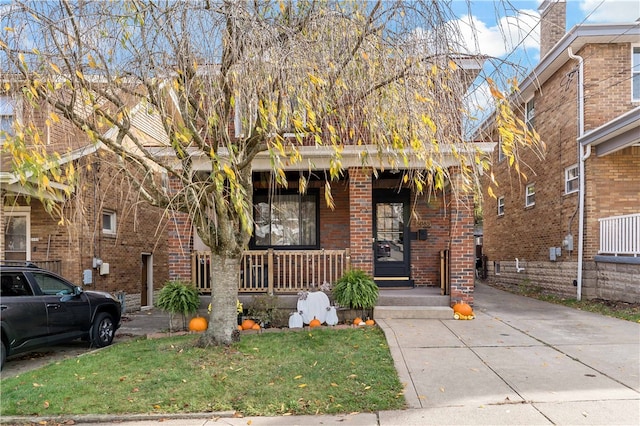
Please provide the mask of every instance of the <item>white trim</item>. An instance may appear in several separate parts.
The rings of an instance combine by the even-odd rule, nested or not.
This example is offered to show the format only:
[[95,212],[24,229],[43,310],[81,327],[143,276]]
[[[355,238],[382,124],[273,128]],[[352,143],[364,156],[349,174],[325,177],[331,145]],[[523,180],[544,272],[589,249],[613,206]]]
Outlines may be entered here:
[[[525,207],[530,207],[535,206],[535,193],[536,195],[535,187],[535,183],[531,183],[525,186]],[[529,197],[533,197],[533,201],[531,202],[529,201]],[[531,188],[533,189],[532,193],[528,192]]]
[[[631,102],[635,103],[640,102],[640,88],[639,86],[638,89],[639,98],[634,98],[634,76],[638,76],[638,85],[640,86],[640,47],[640,43],[632,43],[631,46],[631,62],[630,60],[631,68],[631,77],[630,81],[631,87],[630,86],[631,96]],[[637,65],[637,69],[634,69],[634,49],[638,49],[639,60]]]

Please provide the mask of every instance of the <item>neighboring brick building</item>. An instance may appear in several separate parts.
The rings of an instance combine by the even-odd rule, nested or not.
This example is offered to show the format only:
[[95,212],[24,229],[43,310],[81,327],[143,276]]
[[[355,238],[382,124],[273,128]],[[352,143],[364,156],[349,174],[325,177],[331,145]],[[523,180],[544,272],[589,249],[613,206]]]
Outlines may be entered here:
[[43,204],[34,197],[28,198],[28,192],[17,180],[11,169],[11,159],[3,155],[0,173],[0,223],[2,230],[0,234],[0,261],[31,261],[56,272],[78,285],[125,296],[125,309],[129,311],[153,305],[153,293],[162,287],[168,278],[167,241],[167,222],[163,209],[153,208],[140,200],[137,189],[132,187],[122,175],[118,163],[110,152],[89,143],[84,135],[63,119],[55,126],[45,126],[42,109],[31,110],[26,102],[6,94],[2,100],[3,110],[3,130],[11,131],[10,123],[15,118],[35,123],[49,143],[46,147],[49,152],[57,151],[63,154],[62,162],[73,161],[78,179],[75,192],[57,203],[63,209],[66,222],[62,224],[45,211]]
[[[527,178],[519,177],[506,163],[499,147],[493,152],[493,171],[499,186],[495,192],[497,200],[489,197],[486,183],[484,195],[484,253],[488,258],[489,278],[506,284],[538,286],[561,295],[640,302],[640,141],[640,23],[616,24],[578,25],[565,34],[565,2],[546,1],[541,4],[541,61],[520,86],[518,103],[525,121],[530,121],[546,145],[546,157],[540,160],[533,152],[520,152],[522,169]],[[489,122],[477,135],[485,141],[493,136]]]

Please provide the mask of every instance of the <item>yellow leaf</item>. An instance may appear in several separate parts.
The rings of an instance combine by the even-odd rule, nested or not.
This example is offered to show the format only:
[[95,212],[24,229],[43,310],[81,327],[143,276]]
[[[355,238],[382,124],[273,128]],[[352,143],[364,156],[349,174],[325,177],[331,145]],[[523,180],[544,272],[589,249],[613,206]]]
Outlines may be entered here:
[[339,385],[333,382],[331,384],[332,387],[338,387]]
[[60,74],[60,70],[58,66],[56,64],[52,63],[50,63],[50,68],[51,66],[52,70],[59,74]]
[[307,384],[303,384],[305,383],[298,385],[299,388],[303,388],[307,386]]
[[49,408],[50,405],[48,401],[44,401],[43,406],[45,409]]
[[490,197],[495,199],[496,197],[496,196],[493,191],[493,190],[490,186],[487,188],[487,192]]
[[294,380],[298,380],[298,379],[302,378],[302,375],[298,375],[294,377]]
[[81,71],[80,70],[76,70],[75,73],[77,77],[81,80],[84,80],[84,77]]

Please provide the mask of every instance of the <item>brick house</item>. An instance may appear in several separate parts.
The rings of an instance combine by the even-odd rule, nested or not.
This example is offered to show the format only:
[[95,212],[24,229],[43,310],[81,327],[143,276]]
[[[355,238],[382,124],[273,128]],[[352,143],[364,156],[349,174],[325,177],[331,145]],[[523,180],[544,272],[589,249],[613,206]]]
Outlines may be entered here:
[[45,109],[32,109],[16,95],[4,94],[0,100],[2,131],[13,132],[11,124],[16,120],[32,121],[40,130],[48,152],[56,151],[62,154],[62,163],[72,162],[78,173],[77,189],[68,197],[56,200],[68,221],[62,225],[46,211],[42,203],[30,194],[11,171],[11,159],[3,155],[0,173],[0,222],[2,231],[0,235],[0,261],[30,261],[60,274],[74,283],[92,289],[106,291],[124,296],[126,311],[153,305],[153,295],[168,278],[166,221],[163,209],[153,208],[138,199],[137,192],[121,174],[112,153],[89,142],[84,134],[62,118],[56,125],[45,124]]
[[[377,170],[362,164],[362,152],[368,150],[373,156],[378,152],[375,146],[351,146],[347,144],[341,154],[344,171],[342,178],[331,183],[331,192],[336,209],[330,209],[325,202],[325,176],[328,172],[333,151],[327,146],[302,146],[299,150],[304,161],[314,165],[313,173],[303,164],[285,166],[288,182],[288,189],[273,187],[271,160],[267,152],[259,153],[252,163],[254,190],[254,235],[243,257],[238,288],[240,294],[270,293],[275,294],[292,294],[335,281],[348,268],[360,269],[373,276],[379,287],[407,288],[422,287],[450,296],[447,303],[463,300],[473,304],[475,254],[474,249],[474,202],[472,193],[453,192],[461,176],[453,155],[446,158],[450,179],[443,190],[434,190],[419,194],[403,183],[403,174],[412,170],[424,170],[424,162],[416,159],[400,168],[391,158]],[[174,213],[169,231],[169,260],[171,277],[193,281],[202,293],[210,292],[209,275],[210,253],[197,236],[186,214]],[[461,66],[462,78],[470,83],[478,74],[481,65],[475,60]],[[298,181],[301,174],[311,178],[303,196],[298,190]],[[479,144],[487,153],[494,144]]]
[[[497,200],[488,196],[488,180],[484,185],[484,254],[488,257],[488,278],[505,284],[537,286],[561,295],[640,302],[640,129],[640,23],[578,25],[565,33],[565,3],[561,1],[546,1],[541,4],[541,61],[520,85],[521,92],[514,102],[522,112],[522,117],[537,130],[546,145],[546,157],[540,160],[531,152],[520,152],[526,179],[518,176],[507,165],[499,145],[493,154],[493,172],[499,186],[494,190]],[[480,127],[477,137],[484,140],[496,139],[489,124]]]

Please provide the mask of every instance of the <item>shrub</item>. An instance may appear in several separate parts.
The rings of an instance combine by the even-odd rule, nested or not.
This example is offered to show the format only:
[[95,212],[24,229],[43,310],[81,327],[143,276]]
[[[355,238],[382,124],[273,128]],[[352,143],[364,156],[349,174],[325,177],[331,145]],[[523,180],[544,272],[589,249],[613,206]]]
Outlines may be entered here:
[[197,313],[200,303],[200,299],[197,290],[193,284],[177,280],[167,282],[160,291],[156,303],[157,307],[171,314],[170,323],[171,330],[171,322],[175,314],[182,314],[183,324],[183,328],[186,328],[186,316]]
[[339,279],[338,279],[333,287],[333,296],[336,303],[344,307],[349,307],[353,309],[369,309],[374,308],[378,298],[378,287],[371,276],[367,275],[364,271],[355,269],[347,272]]

